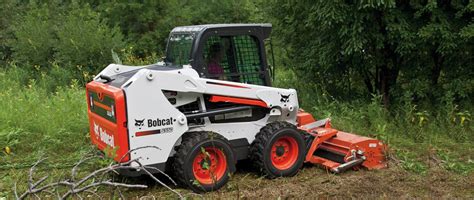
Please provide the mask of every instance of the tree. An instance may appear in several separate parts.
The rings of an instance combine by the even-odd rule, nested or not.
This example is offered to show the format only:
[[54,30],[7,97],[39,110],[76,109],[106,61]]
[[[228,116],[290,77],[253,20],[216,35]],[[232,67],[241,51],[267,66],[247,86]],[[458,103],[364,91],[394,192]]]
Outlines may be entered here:
[[124,47],[123,36],[118,27],[109,27],[104,20],[100,18],[100,14],[92,10],[87,4],[82,6],[74,3],[69,6],[70,11],[65,14],[55,34],[57,35],[58,41],[54,48],[55,51],[54,56],[55,60],[64,65],[81,66],[88,68],[88,71],[95,73],[99,72],[105,66],[112,62],[111,50],[118,50]]
[[168,34],[173,25],[172,22],[178,23],[180,21],[169,16],[173,13],[181,11],[178,8],[174,7],[174,1],[167,1],[163,0],[134,2],[134,1],[115,1],[97,2],[91,2],[92,7],[98,12],[100,13],[102,18],[108,19],[109,26],[118,26],[123,34],[128,44],[136,47],[136,53],[140,56],[145,56],[155,52],[163,54],[165,47]]
[[[42,66],[49,69],[51,62],[56,62],[64,66],[70,65],[88,67],[88,71],[95,72],[112,61],[111,50],[124,47],[123,36],[119,29],[115,27],[109,27],[104,19],[101,18],[99,13],[92,10],[88,4],[80,5],[75,2],[65,4],[54,2],[48,4],[32,2],[25,5],[24,7],[9,27],[13,34],[14,38],[12,38],[6,43],[8,48],[12,50],[12,59],[20,63],[24,63],[35,66]],[[76,71],[73,67],[70,71]],[[79,77],[82,77],[82,73],[79,73]]]
[[171,1],[159,0],[157,1],[145,1],[139,2],[123,1],[97,2],[91,1],[91,5],[106,18],[109,18],[109,24],[119,26],[122,32],[129,43],[134,46],[138,55],[143,56],[156,52],[163,55],[166,45],[166,41],[171,30],[177,26],[214,23],[245,23],[251,14],[245,5],[247,5],[247,1],[226,0],[216,1],[218,0],[199,1],[195,0],[179,1]]
[[23,8],[24,10],[24,5],[18,3],[18,2],[12,0],[2,1],[2,5],[0,8],[0,13],[2,13],[2,17],[0,19],[0,65],[5,61],[11,57],[12,52],[11,47],[7,44],[9,40],[13,40],[13,31],[11,28],[15,21],[16,16]]
[[336,93],[343,93],[347,96],[352,96],[360,84],[365,86],[365,94],[378,93],[382,95],[384,104],[388,107],[392,98],[392,92],[401,87],[399,83],[408,81],[415,77],[426,83],[425,77],[428,73],[431,84],[437,84],[443,73],[449,74],[453,72],[443,70],[448,66],[447,59],[451,60],[449,66],[454,66],[458,69],[470,67],[466,63],[472,62],[472,56],[455,59],[459,52],[472,53],[472,45],[467,46],[462,43],[472,44],[472,36],[463,33],[472,29],[472,3],[467,1],[401,1],[387,0],[365,1],[307,1],[296,4],[285,0],[274,0],[267,12],[274,20],[277,37],[285,43],[290,58],[298,58],[292,60],[294,64],[292,68],[306,81],[317,82],[327,87],[329,92]]
[[13,59],[22,63],[28,63],[32,65],[45,66],[51,60],[53,53],[53,46],[57,43],[57,39],[55,36],[55,28],[57,24],[55,20],[54,4],[49,7],[45,5],[39,5],[33,2],[29,4],[23,12],[22,15],[14,16],[14,21],[9,28],[13,31],[14,38],[8,40],[7,43],[8,47],[13,51]]

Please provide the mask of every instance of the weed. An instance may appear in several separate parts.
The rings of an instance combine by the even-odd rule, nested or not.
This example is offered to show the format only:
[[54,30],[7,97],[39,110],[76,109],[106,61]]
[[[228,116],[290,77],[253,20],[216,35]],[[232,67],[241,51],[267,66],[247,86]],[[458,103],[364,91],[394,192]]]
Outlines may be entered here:
[[466,175],[473,171],[474,171],[474,162],[471,160],[470,155],[466,158],[460,159],[459,156],[455,155],[456,153],[446,149],[441,149],[436,151],[437,155],[441,160],[441,166],[447,170]]
[[401,163],[401,167],[405,169],[406,170],[422,174],[426,174],[428,167],[420,160],[420,156],[415,152],[411,150],[399,149],[395,149],[395,154],[398,159],[400,159]]

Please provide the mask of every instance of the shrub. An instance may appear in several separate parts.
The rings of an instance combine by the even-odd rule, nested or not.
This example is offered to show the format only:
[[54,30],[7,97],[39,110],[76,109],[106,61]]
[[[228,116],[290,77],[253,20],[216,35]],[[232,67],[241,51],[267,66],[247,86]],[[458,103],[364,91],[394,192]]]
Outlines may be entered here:
[[26,66],[44,67],[51,68],[53,62],[67,68],[74,74],[76,78],[82,77],[82,71],[96,73],[106,65],[112,61],[111,49],[121,49],[124,45],[123,36],[117,27],[109,27],[99,14],[91,9],[89,5],[80,6],[76,3],[71,3],[68,7],[45,4],[38,5],[34,3],[30,3],[24,14],[20,15],[11,28],[16,39],[10,40],[8,44],[11,46],[13,52],[12,59]]
[[39,6],[32,4],[27,12],[16,20],[12,27],[13,33],[16,39],[12,39],[8,43],[13,52],[13,59],[22,63],[28,63],[32,65],[47,65],[47,64],[53,53],[53,48],[57,41],[55,34],[55,24],[53,10],[52,10],[45,6]]
[[85,67],[85,70],[93,73],[97,72],[112,61],[111,49],[119,49],[124,46],[123,36],[118,28],[116,27],[111,28],[106,25],[105,21],[100,18],[99,14],[95,12],[88,6],[77,8],[77,5],[72,5],[70,11],[65,17],[64,21],[57,30],[58,42],[55,48],[56,52],[54,56],[59,63],[66,65],[77,67]]

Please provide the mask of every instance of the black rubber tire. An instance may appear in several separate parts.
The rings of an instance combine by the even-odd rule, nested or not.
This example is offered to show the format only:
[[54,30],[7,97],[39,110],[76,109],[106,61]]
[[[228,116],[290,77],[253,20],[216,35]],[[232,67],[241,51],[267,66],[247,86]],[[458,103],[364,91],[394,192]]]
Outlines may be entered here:
[[[302,166],[304,161],[307,150],[306,149],[306,143],[304,140],[303,136],[300,132],[296,127],[296,126],[287,122],[283,122],[277,121],[278,122],[273,122],[261,128],[250,148],[250,156],[252,161],[262,174],[268,178],[287,177],[296,175]],[[271,149],[273,145],[279,138],[285,136],[293,137],[296,141],[298,146],[298,157],[296,161],[292,166],[285,170],[280,170],[273,166],[271,159]]]
[[[209,132],[190,132],[185,135],[180,145],[176,146],[176,153],[173,159],[174,160],[172,165],[175,177],[178,183],[182,184],[184,186],[189,188],[195,192],[199,193],[213,191],[217,190],[226,184],[230,178],[230,174],[234,173],[236,169],[235,166],[236,162],[234,154],[230,144],[226,139],[217,133]],[[227,168],[222,178],[221,178],[212,184],[202,184],[197,181],[193,173],[193,162],[195,157],[203,150],[200,149],[206,147],[216,147],[222,150],[226,158]]]

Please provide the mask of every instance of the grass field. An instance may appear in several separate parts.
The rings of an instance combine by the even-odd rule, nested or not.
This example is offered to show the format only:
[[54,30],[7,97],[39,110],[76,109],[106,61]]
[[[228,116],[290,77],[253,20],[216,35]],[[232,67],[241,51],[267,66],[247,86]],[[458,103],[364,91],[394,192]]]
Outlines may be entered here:
[[[199,196],[179,187],[173,187],[188,197],[223,198],[304,198],[325,197],[358,198],[414,197],[431,198],[435,197],[456,198],[474,198],[474,143],[473,124],[470,117],[472,109],[449,104],[432,112],[428,110],[416,110],[416,106],[407,104],[400,107],[400,112],[390,113],[381,106],[377,97],[370,102],[340,102],[310,89],[295,83],[295,78],[277,79],[277,85],[283,87],[296,87],[300,93],[303,108],[319,118],[331,117],[333,126],[339,129],[379,138],[389,144],[389,169],[376,171],[352,171],[337,176],[316,167],[306,165],[296,177],[268,180],[259,176],[247,165],[241,163],[238,171],[223,190]],[[55,74],[38,72],[34,75],[13,65],[0,72],[0,147],[12,149],[9,153],[4,151],[0,153],[0,198],[12,199],[15,182],[20,193],[26,189],[28,171],[31,165],[40,158],[47,157],[46,162],[38,167],[38,177],[43,174],[50,174],[48,182],[67,177],[73,164],[85,156],[96,152],[89,140],[84,87],[78,80],[71,80],[60,76],[60,70]],[[150,185],[149,189],[133,189],[123,190],[125,196],[130,198],[149,197],[175,197],[173,193],[145,178],[140,179],[121,179],[126,182],[144,182]],[[108,160],[94,160],[81,167],[82,175],[108,164]],[[98,191],[105,196],[111,195],[108,189],[103,188]],[[279,72],[288,74],[278,77],[293,77],[290,72]]]

